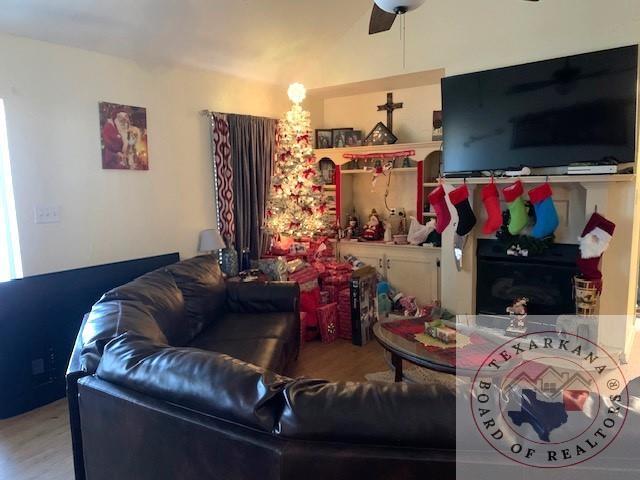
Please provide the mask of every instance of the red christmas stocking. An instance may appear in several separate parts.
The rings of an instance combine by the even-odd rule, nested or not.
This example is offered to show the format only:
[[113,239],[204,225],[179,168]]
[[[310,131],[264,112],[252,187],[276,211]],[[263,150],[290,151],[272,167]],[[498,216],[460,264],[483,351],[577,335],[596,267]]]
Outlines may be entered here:
[[602,290],[602,274],[599,270],[599,263],[603,253],[608,247],[615,229],[615,224],[597,213],[593,213],[586,225],[579,240],[580,256],[577,261],[577,265],[584,279],[598,283],[598,291]]
[[435,230],[439,235],[445,230],[451,221],[451,217],[445,198],[445,192],[443,186],[441,184],[428,195],[428,201],[433,207],[436,214],[436,223]]
[[499,194],[496,185],[492,182],[483,187],[481,191],[482,200],[488,217],[481,231],[485,234],[491,234],[497,231],[501,227],[503,222],[502,217],[502,213],[500,207]]

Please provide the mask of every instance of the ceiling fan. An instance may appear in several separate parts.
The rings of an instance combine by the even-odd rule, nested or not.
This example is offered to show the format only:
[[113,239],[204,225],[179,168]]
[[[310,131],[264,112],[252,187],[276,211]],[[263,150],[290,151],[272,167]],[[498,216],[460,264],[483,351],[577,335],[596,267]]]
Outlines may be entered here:
[[[374,0],[373,10],[371,15],[369,27],[369,34],[374,34],[390,30],[397,16],[402,15],[421,6],[426,0]],[[536,2],[540,0],[526,0],[524,1]]]

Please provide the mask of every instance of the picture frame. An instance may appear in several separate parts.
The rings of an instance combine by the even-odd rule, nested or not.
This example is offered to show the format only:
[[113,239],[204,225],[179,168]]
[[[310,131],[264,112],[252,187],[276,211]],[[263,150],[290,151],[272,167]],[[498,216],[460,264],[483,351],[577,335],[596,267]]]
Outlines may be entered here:
[[324,149],[333,148],[333,138],[331,129],[315,129],[315,149]]
[[443,117],[442,110],[437,111],[433,111],[433,124],[432,137],[432,141],[439,141],[443,140]]
[[362,131],[360,130],[353,130],[348,132],[347,131],[345,138],[346,143],[345,141],[347,147],[361,146],[362,144]]
[[332,130],[332,142],[333,148],[343,148],[347,146],[346,141],[346,137],[348,133],[353,131],[353,128],[337,128]]
[[326,148],[333,148],[333,139],[331,129],[323,128],[316,128],[316,143],[315,148],[323,149]]
[[376,125],[367,136],[364,141],[363,144],[368,146],[373,145],[385,145],[397,143],[398,139],[386,126],[383,122],[378,122]]
[[335,178],[336,166],[334,162],[329,158],[322,158],[318,163],[318,170],[319,168],[321,178],[324,184],[335,184]]
[[119,104],[101,101],[98,105],[101,146],[102,169],[134,170],[149,170],[149,165],[147,131],[147,117],[146,108],[137,106]]

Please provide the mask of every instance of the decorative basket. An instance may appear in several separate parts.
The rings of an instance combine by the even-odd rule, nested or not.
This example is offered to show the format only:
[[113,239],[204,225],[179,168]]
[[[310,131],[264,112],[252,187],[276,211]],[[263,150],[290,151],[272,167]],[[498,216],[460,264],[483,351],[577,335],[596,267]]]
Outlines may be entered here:
[[599,296],[599,283],[596,281],[591,281],[575,276],[574,279],[574,288],[575,296],[576,312],[578,315],[585,316],[595,315],[597,312]]

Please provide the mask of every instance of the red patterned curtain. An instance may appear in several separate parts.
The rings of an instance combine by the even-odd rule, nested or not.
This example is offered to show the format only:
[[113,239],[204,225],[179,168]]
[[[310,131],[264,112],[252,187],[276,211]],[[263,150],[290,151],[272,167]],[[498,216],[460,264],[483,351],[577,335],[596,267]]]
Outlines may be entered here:
[[218,228],[225,240],[229,238],[235,240],[235,226],[234,209],[233,186],[233,172],[229,131],[229,124],[226,115],[217,113],[211,113],[211,130],[213,161],[214,184],[215,196],[217,203],[217,218]]

